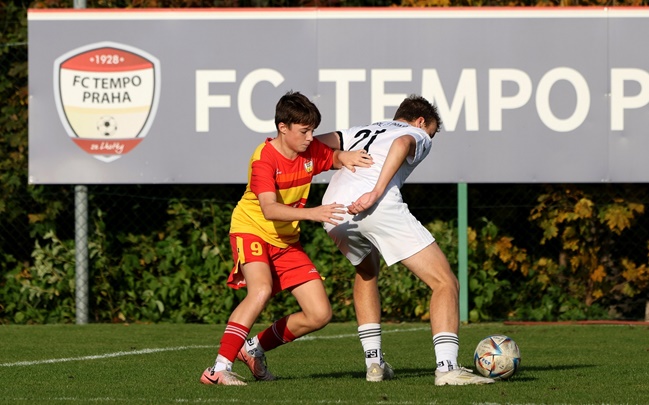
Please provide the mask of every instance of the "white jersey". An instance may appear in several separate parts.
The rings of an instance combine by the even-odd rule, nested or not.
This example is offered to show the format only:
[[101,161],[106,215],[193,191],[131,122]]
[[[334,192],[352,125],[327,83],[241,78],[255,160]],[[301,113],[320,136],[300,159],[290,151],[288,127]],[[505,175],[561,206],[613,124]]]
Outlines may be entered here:
[[432,139],[426,132],[421,129],[400,121],[384,121],[365,126],[354,127],[341,132],[341,149],[348,151],[365,149],[372,156],[374,163],[370,168],[357,167],[355,173],[343,167],[335,172],[323,197],[322,204],[337,203],[348,205],[366,192],[371,191],[376,183],[393,141],[401,136],[410,135],[415,139],[416,145],[414,157],[409,156],[399,169],[387,187],[384,198],[400,198],[400,190],[407,178],[421,161],[429,154],[432,144]]
[[390,182],[385,192],[371,208],[355,216],[348,213],[342,215],[343,221],[335,226],[324,222],[324,228],[343,254],[348,258],[353,265],[358,265],[376,246],[388,266],[405,259],[419,252],[435,241],[434,237],[409,211],[407,205],[402,200],[400,189],[412,171],[429,154],[432,144],[432,138],[423,130],[398,121],[385,121],[362,127],[355,127],[341,132],[341,150],[355,150],[366,149],[373,159],[375,164],[368,168],[357,167],[356,172],[352,172],[343,167],[334,174],[323,197],[323,204],[338,203],[348,205],[365,193],[371,191],[376,183],[393,141],[401,136],[410,135],[416,140],[415,157],[408,156]]

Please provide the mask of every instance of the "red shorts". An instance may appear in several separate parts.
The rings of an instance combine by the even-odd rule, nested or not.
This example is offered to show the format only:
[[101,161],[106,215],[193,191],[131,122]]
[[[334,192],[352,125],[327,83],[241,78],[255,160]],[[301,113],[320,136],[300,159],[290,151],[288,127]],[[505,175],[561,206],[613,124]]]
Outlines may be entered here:
[[228,286],[237,289],[246,285],[243,275],[239,270],[241,264],[253,262],[264,262],[270,266],[273,282],[273,295],[290,288],[321,277],[314,265],[298,242],[285,248],[280,248],[270,244],[255,235],[238,233],[240,234],[230,234],[230,240],[234,265],[227,282]]

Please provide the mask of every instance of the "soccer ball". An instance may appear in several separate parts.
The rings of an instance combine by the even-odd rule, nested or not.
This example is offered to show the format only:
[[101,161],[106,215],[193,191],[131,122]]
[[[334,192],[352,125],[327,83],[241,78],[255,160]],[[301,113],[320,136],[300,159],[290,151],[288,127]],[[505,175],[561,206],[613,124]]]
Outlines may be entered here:
[[498,380],[508,379],[515,374],[519,367],[521,362],[521,357],[519,348],[515,341],[509,337],[504,335],[492,335],[485,338],[479,342],[475,350],[474,357],[474,364],[478,372],[484,376]]
[[97,123],[97,129],[99,133],[107,137],[114,135],[117,131],[117,122],[115,118],[111,116],[102,116]]

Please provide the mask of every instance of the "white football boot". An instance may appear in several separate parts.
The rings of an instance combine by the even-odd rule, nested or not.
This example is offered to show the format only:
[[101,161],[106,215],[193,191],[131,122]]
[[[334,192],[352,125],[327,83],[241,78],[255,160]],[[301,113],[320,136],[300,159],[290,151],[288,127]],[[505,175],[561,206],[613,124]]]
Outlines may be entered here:
[[435,386],[450,385],[471,385],[490,384],[495,382],[495,380],[474,374],[471,370],[463,367],[462,367],[445,372],[435,371]]

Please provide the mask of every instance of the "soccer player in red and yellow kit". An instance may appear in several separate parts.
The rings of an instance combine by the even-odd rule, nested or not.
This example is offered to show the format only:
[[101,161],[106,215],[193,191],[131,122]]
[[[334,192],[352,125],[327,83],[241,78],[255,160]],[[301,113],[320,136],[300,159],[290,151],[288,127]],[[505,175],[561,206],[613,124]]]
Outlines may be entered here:
[[[200,380],[203,384],[246,385],[244,381],[231,370],[236,357],[247,365],[257,380],[273,380],[274,376],[266,368],[265,352],[322,328],[330,321],[332,311],[320,274],[299,244],[300,220],[310,220],[336,225],[346,211],[344,204],[333,203],[305,209],[312,178],[325,170],[344,167],[354,171],[354,166],[369,167],[373,159],[364,151],[345,152],[333,150],[313,137],[313,132],[321,122],[320,112],[308,98],[298,92],[288,92],[277,102],[275,114],[277,137],[268,139],[256,148],[250,160],[247,186],[243,196],[233,211],[230,232],[234,266],[227,284],[235,289],[246,285],[247,295],[232,312],[221,340],[215,364],[204,371]],[[246,342],[250,329],[268,302],[274,295],[288,289],[298,301],[301,311],[286,316]]]

